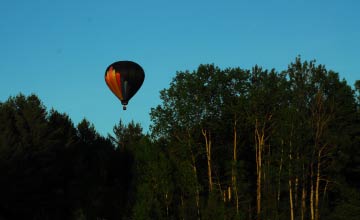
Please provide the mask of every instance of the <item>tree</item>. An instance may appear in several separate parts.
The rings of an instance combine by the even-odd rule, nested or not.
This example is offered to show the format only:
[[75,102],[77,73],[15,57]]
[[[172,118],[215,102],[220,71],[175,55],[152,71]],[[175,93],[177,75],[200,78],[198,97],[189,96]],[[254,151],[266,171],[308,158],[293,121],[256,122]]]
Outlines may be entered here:
[[[194,178],[190,179],[188,185],[195,184],[190,195],[194,196],[194,205],[197,209],[196,216],[201,217],[200,209],[203,204],[210,204],[210,200],[221,199],[222,203],[231,202],[232,190],[235,194],[237,207],[235,212],[239,212],[239,196],[236,191],[241,184],[236,181],[240,176],[236,168],[240,166],[237,160],[238,144],[236,131],[240,128],[234,124],[238,121],[245,121],[239,117],[244,113],[234,110],[239,107],[240,99],[243,99],[246,88],[243,83],[248,81],[248,73],[239,68],[222,70],[214,65],[200,65],[196,72],[178,72],[169,89],[165,89],[161,93],[163,104],[151,110],[151,117],[153,121],[152,132],[156,138],[167,140],[169,147],[165,149],[172,158],[179,164],[184,164],[184,160],[192,170]],[[174,169],[179,170],[178,176],[186,175],[187,168],[178,166]],[[229,126],[233,127],[233,132],[227,132]],[[180,196],[182,199],[187,193]]]
[[114,146],[110,140],[99,135],[92,124],[85,119],[75,128],[69,117],[65,114],[60,113],[55,110],[48,112],[36,95],[25,96],[21,94],[15,97],[11,97],[5,102],[0,104],[0,173],[0,192],[2,196],[0,203],[0,218],[9,219],[76,219],[80,218],[93,219],[99,218],[118,219],[125,216],[127,198],[126,194],[130,180],[128,176],[131,171],[122,166],[123,159],[128,157],[122,153],[116,151]]
[[55,136],[49,125],[47,117],[48,113],[43,105],[36,95],[25,96],[21,94],[15,97],[10,97],[6,102],[1,104],[0,113],[0,153],[1,175],[0,179],[2,199],[0,205],[5,212],[9,214],[9,218],[45,218],[60,219],[66,216],[66,212],[61,205],[64,203],[63,190],[59,170],[55,161],[57,161],[57,154],[59,150]]

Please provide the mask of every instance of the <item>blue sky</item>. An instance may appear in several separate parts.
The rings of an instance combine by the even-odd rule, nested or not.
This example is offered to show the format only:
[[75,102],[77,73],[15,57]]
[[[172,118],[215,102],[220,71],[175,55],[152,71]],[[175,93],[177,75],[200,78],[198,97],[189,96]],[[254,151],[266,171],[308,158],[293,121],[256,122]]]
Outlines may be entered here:
[[[303,60],[316,59],[318,64],[324,64],[327,68],[336,71],[352,85],[356,79],[360,79],[360,0],[239,0],[235,1],[221,0],[142,1],[72,0],[0,0],[0,102],[6,101],[9,96],[14,96],[20,93],[27,95],[36,93],[48,109],[53,108],[61,112],[66,112],[76,124],[85,117],[94,124],[96,129],[103,135],[112,132],[112,128],[121,119],[126,123],[132,120],[141,123],[146,132],[150,124],[149,110],[160,104],[159,91],[167,87],[178,70],[195,70],[199,64],[212,63],[222,68],[235,67],[250,68],[256,64],[281,71],[300,54]],[[108,89],[104,81],[104,72],[108,65],[119,60],[132,60],[138,63],[144,68],[146,76],[143,86],[130,102],[127,111],[123,111],[121,104]]]

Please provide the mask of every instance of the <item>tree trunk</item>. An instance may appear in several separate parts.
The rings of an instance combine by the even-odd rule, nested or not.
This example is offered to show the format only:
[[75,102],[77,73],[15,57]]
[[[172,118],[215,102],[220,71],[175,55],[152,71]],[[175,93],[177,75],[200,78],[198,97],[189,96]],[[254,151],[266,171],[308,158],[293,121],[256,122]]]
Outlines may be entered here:
[[[235,117],[233,130],[234,134],[233,151],[233,157],[232,176],[232,186],[234,193],[235,197],[236,211],[237,215],[239,212],[239,202],[237,186],[237,173],[236,175],[237,169],[236,170],[237,162],[237,123],[236,114]],[[231,191],[229,191],[229,198],[231,198]]]
[[293,198],[293,194],[292,177],[292,172],[291,168],[292,162],[292,143],[290,140],[290,145],[289,162],[289,181],[288,179],[289,187],[289,196],[290,212],[290,219],[293,220],[294,220],[294,209]]
[[306,194],[305,183],[303,184],[302,193],[302,197],[301,202],[302,200],[301,207],[301,220],[304,220],[305,219],[306,209]]
[[202,129],[202,133],[204,137],[205,141],[206,153],[207,158],[208,172],[209,190],[211,192],[213,188],[212,177],[211,160],[211,136],[210,131],[208,135],[208,132],[206,130]]
[[293,199],[292,185],[292,181],[290,177],[289,180],[289,195],[290,211],[290,219],[293,220],[294,220],[294,214]]
[[261,209],[261,193],[262,175],[262,153],[264,145],[265,127],[265,122],[260,130],[259,126],[259,122],[256,118],[255,129],[255,137],[256,157],[257,177],[257,204],[257,218],[258,220],[260,219]]
[[[314,151],[313,155],[316,155],[317,163],[315,181],[315,189],[312,189],[312,199],[313,203],[312,220],[319,220],[320,216],[319,209],[319,204],[320,182],[320,171],[322,163],[322,151],[326,149],[328,145],[323,143],[322,145],[321,140],[326,129],[328,124],[332,117],[332,112],[333,110],[331,105],[327,110],[324,104],[324,99],[325,97],[322,90],[319,90],[316,96],[316,102],[314,107],[312,110],[313,123],[315,136],[315,140]],[[314,188],[314,182],[313,178],[315,173],[314,172],[314,168],[312,163],[311,165],[311,173],[312,177],[311,182],[311,187]]]
[[[299,174],[297,171],[295,174],[295,183],[294,198],[295,196],[294,201],[294,209],[297,210],[298,210],[299,204],[298,200],[299,201],[298,197],[299,193]],[[300,159],[299,152],[297,152],[296,155],[296,163],[297,165]],[[299,167],[297,166],[296,166],[297,168]]]
[[318,154],[317,161],[318,159],[317,169],[316,180],[315,197],[315,220],[319,220],[320,219],[319,208],[319,198],[320,176],[321,160],[321,156],[322,152],[326,147],[326,145],[324,145],[320,150],[319,148]]
[[[315,220],[319,220],[319,191],[320,175],[320,161],[318,161],[317,172],[316,179],[315,196]],[[319,154],[320,156],[320,151]]]
[[166,215],[168,219],[169,217],[169,203],[168,198],[168,194],[166,191],[165,196],[166,210]]
[[314,220],[314,194],[313,177],[313,163],[311,163],[310,168],[311,169],[310,172],[310,208],[311,220]]
[[277,201],[278,207],[280,203],[280,199],[281,183],[281,175],[283,163],[283,148],[284,142],[282,139],[281,144],[282,142],[281,147],[281,155],[279,169],[278,178],[278,182],[277,197]]

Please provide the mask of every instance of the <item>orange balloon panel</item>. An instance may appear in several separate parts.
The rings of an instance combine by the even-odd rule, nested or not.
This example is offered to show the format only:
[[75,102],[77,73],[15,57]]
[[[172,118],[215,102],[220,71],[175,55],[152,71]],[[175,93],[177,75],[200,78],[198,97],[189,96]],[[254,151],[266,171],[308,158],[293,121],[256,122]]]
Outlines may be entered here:
[[116,70],[111,67],[110,67],[105,76],[105,80],[108,86],[113,93],[121,100],[123,100],[123,98],[121,88],[120,80],[117,80],[117,78],[120,79],[120,73],[116,73],[115,71]]

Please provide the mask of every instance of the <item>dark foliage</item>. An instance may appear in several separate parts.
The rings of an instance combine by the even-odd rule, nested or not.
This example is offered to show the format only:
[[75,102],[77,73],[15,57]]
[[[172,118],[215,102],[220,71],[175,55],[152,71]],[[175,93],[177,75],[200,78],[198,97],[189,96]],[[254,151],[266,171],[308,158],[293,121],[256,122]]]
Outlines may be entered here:
[[131,156],[120,150],[110,140],[99,135],[92,124],[85,119],[75,127],[67,115],[53,110],[48,112],[35,95],[27,96],[19,95],[10,98],[0,106],[0,174],[0,219],[121,219],[126,211],[128,200],[127,196],[131,179],[131,167],[133,162]]

